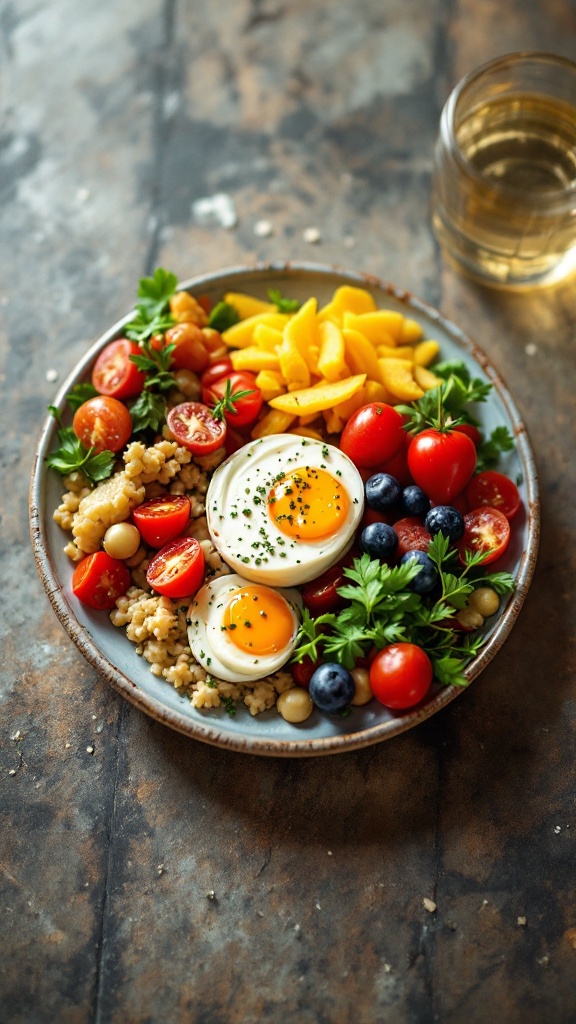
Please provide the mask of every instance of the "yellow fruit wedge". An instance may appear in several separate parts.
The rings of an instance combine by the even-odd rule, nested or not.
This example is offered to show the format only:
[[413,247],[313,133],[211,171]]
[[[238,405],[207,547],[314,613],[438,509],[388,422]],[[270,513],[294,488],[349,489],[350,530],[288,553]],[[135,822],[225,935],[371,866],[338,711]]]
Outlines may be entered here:
[[288,314],[283,314],[276,312],[263,312],[243,320],[227,329],[222,336],[228,347],[239,348],[247,347],[253,344],[253,334],[255,329],[258,324],[263,324],[275,328],[276,330],[283,331],[290,318]]
[[330,409],[349,398],[362,388],[366,379],[366,374],[358,374],[336,382],[323,381],[314,386],[279,396],[269,403],[272,408],[302,416],[322,412],[326,409]]
[[234,306],[242,320],[267,312],[276,312],[277,308],[274,304],[243,293],[233,292],[229,292],[224,295],[224,302]]
[[407,360],[388,358],[380,358],[378,362],[382,383],[395,398],[401,401],[411,402],[421,398],[424,393],[423,389],[414,381],[412,369],[413,364]]

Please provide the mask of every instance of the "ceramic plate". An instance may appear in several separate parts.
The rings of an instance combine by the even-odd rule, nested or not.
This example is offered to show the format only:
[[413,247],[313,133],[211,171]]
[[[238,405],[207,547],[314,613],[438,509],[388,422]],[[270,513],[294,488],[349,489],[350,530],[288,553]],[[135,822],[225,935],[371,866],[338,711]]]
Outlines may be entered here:
[[[62,550],[66,537],[51,517],[62,496],[62,481],[56,472],[46,470],[44,459],[57,442],[55,420],[47,418],[37,450],[31,484],[30,510],[32,542],[39,572],[57,616],[84,656],[117,691],[146,713],[182,733],[214,745],[255,754],[278,756],[310,756],[356,749],[387,739],[412,727],[432,715],[465,690],[452,687],[434,687],[425,702],[412,711],[393,713],[374,700],[364,707],[353,708],[349,717],[325,715],[315,710],[306,723],[297,726],[286,723],[273,709],[253,718],[242,704],[233,719],[221,708],[201,712],[163,680],[157,679],[121,630],[112,626],[106,613],[95,612],[77,602],[71,591],[72,565]],[[321,305],[327,302],[338,285],[349,284],[369,289],[378,306],[397,310],[421,322],[426,337],[439,340],[442,359],[461,358],[475,374],[494,384],[489,401],[478,408],[486,432],[503,423],[516,437],[516,449],[505,456],[499,468],[513,479],[519,479],[525,512],[520,522],[516,522],[503,567],[515,575],[518,587],[487,631],[486,642],[477,658],[469,664],[466,674],[471,682],[484,670],[509,635],[526,595],[535,564],[539,530],[539,508],[534,460],[526,431],[506,386],[481,349],[434,309],[405,292],[372,277],[338,269],[303,263],[277,263],[232,269],[195,278],[182,284],[193,293],[207,294],[216,302],[227,290],[242,291],[265,298],[269,286],[280,288],[285,295],[303,300],[314,294]],[[63,385],[53,404],[64,410],[66,395],[75,383],[88,378],[91,367],[102,347],[122,333],[122,326],[132,318],[127,316],[103,335],[86,354]]]

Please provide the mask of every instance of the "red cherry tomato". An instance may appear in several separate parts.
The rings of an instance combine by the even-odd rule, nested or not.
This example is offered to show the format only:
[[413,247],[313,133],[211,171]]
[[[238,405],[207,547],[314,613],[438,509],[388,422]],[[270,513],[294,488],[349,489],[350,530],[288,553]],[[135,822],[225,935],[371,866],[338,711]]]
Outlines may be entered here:
[[132,419],[126,406],[115,398],[107,396],[96,396],[83,403],[75,412],[73,420],[73,430],[81,442],[88,448],[94,448],[94,453],[98,454],[104,451],[119,452],[124,446],[132,434]]
[[465,494],[471,508],[475,509],[485,505],[498,509],[510,520],[515,516],[521,504],[520,494],[514,482],[504,474],[491,470],[487,470],[473,477],[466,489]]
[[432,664],[424,651],[419,647],[410,643],[397,643],[382,649],[371,663],[369,680],[371,689],[375,697],[387,707],[398,710],[412,707],[420,702],[429,690],[433,676]]
[[388,473],[392,476],[396,478],[402,487],[410,486],[414,482],[408,466],[408,450],[412,441],[412,436],[404,431],[404,443],[394,457],[378,467],[376,471]]
[[359,468],[375,467],[393,458],[406,442],[402,416],[391,406],[380,402],[375,402],[362,407],[352,414],[343,430],[340,441],[340,448],[354,463]]
[[441,431],[431,428],[421,432],[414,437],[408,450],[408,467],[416,484],[421,487],[434,503],[449,504],[453,498],[461,492],[469,481],[475,469],[477,459],[475,446],[468,436],[461,432],[451,431]]
[[343,606],[345,602],[336,591],[345,584],[346,580],[343,570],[343,563],[337,563],[316,579],[305,584],[302,589],[302,595],[304,603],[313,616],[335,611]]
[[240,432],[234,429],[228,425],[226,433],[225,444],[226,455],[229,456],[233,454],[246,444],[247,444],[251,437],[246,437]]
[[187,322],[177,324],[166,331],[164,338],[164,346],[175,345],[172,355],[171,369],[177,370],[186,369],[196,373],[201,373],[209,363],[209,351],[202,328],[196,324]]
[[105,347],[97,358],[92,371],[92,384],[100,394],[113,397],[117,399],[124,399],[137,396],[142,392],[146,378],[145,373],[139,370],[130,357],[141,354],[138,345],[126,338],[120,338],[110,343]]
[[150,546],[158,548],[182,534],[188,525],[190,518],[191,499],[184,495],[168,495],[154,498],[147,501],[133,510],[132,517],[144,541]]
[[497,509],[486,506],[471,511],[464,516],[464,535],[457,543],[460,559],[464,564],[466,551],[477,552],[489,552],[482,564],[484,565],[494,561],[506,550],[510,537],[510,525],[505,515]]
[[203,583],[205,568],[204,555],[199,543],[195,538],[181,537],[170,542],[160,549],[150,562],[146,574],[147,583],[159,593],[170,598],[180,598],[193,596]]
[[320,662],[313,662],[309,656],[305,656],[301,662],[295,662],[290,665],[292,675],[295,685],[307,688],[311,678],[315,670],[319,666]]
[[431,535],[426,529],[421,520],[416,517],[404,517],[393,524],[396,533],[398,538],[398,545],[396,551],[396,556],[398,560],[409,551],[414,550],[420,550],[426,552],[432,539]]
[[230,375],[233,371],[233,366],[230,358],[224,358],[210,366],[201,374],[201,389],[208,389],[218,380],[222,377]]
[[[212,407],[221,401],[229,390],[231,399],[235,411],[224,409],[224,415],[227,423],[236,428],[240,428],[253,423],[256,419],[263,405],[263,399],[261,389],[257,387],[255,376],[249,372],[237,371],[220,378],[208,388],[202,390],[203,402]],[[234,395],[240,392],[250,392],[242,397],[235,399]],[[226,388],[230,381],[230,389]]]
[[178,405],[169,410],[167,417],[167,424],[171,432],[179,443],[196,455],[205,455],[214,451],[223,445],[226,435],[226,424],[224,420],[216,420],[209,409],[201,403],[187,402]]
[[128,568],[123,561],[113,558],[104,551],[98,551],[83,558],[77,565],[74,571],[72,582],[72,590],[76,597],[83,603],[97,610],[108,610],[114,607],[117,598],[124,595],[131,585],[131,576]]
[[482,435],[479,429],[475,425],[467,423],[462,423],[455,426],[453,429],[464,434],[470,438],[474,444],[477,449],[482,441]]

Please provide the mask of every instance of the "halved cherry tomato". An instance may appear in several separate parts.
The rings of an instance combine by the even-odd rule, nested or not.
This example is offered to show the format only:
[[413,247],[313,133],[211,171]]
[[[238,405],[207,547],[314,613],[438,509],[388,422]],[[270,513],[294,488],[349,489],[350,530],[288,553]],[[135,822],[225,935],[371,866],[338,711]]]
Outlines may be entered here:
[[452,430],[439,430],[431,428],[423,431],[414,437],[408,450],[408,467],[416,484],[421,487],[434,503],[449,504],[453,498],[461,492],[469,481],[476,467],[477,458],[474,444],[466,434]]
[[166,331],[164,338],[164,346],[175,345],[172,355],[171,370],[187,369],[195,373],[201,373],[209,363],[209,351],[202,328],[194,323],[184,322],[177,324]]
[[230,374],[234,371],[231,359],[227,357],[220,360],[207,368],[201,375],[201,385],[202,389],[209,389],[213,384],[222,377]]
[[354,463],[359,468],[375,467],[391,459],[398,453],[405,443],[405,432],[403,428],[403,420],[399,413],[391,406],[381,402],[375,402],[362,407],[352,414],[343,430],[340,441],[340,448]]
[[295,685],[307,688],[311,678],[320,662],[313,662],[309,656],[305,656],[301,662],[293,662],[290,666],[291,672]]
[[209,454],[223,445],[225,440],[227,427],[224,420],[216,420],[209,409],[204,404],[193,402],[186,402],[178,405],[169,410],[167,417],[167,424],[170,430],[179,443],[196,455],[204,455]]
[[485,506],[467,513],[464,517],[464,535],[457,543],[461,563],[465,564],[465,551],[478,552],[489,552],[482,564],[487,564],[495,560],[506,550],[510,537],[510,525],[505,515],[497,509]]
[[185,495],[167,495],[150,499],[133,510],[132,517],[145,543],[158,548],[182,534],[188,525],[190,518],[191,500]]
[[100,394],[113,397],[117,399],[124,399],[137,396],[142,392],[146,378],[146,374],[138,369],[130,357],[141,355],[138,345],[126,338],[121,338],[113,341],[106,346],[97,358],[92,371],[92,384]]
[[103,395],[94,397],[85,402],[76,410],[73,420],[73,430],[81,442],[88,448],[94,448],[94,453],[98,454],[106,450],[116,453],[122,449],[132,434],[132,421],[130,413],[126,406],[115,398]]
[[471,439],[477,449],[482,441],[482,434],[478,427],[472,424],[466,423],[461,423],[452,428],[457,431],[463,433]]
[[337,563],[316,579],[305,584],[302,589],[302,596],[304,603],[313,616],[335,611],[345,604],[344,600],[338,595],[337,590],[345,584],[346,580],[343,570],[343,563]]
[[410,643],[397,643],[384,648],[376,655],[371,664],[369,678],[371,690],[376,698],[387,707],[400,710],[412,707],[420,702],[429,690],[433,676],[432,664],[426,653],[419,647]]
[[421,520],[416,517],[404,517],[393,524],[396,533],[398,538],[398,545],[396,551],[396,558],[399,559],[410,550],[420,550],[426,552],[432,539],[431,535],[426,529]]
[[[261,389],[257,387],[255,376],[249,372],[237,371],[220,378],[209,387],[202,390],[202,398],[205,403],[213,407],[223,399],[227,392],[227,386],[230,381],[230,396],[235,412],[224,408],[224,417],[231,426],[238,428],[252,424],[256,419],[263,404],[263,399]],[[234,395],[240,392],[251,392],[235,400]]]
[[97,610],[108,610],[114,607],[117,599],[125,594],[131,585],[131,576],[128,568],[123,561],[113,558],[104,551],[98,551],[83,558],[77,565],[74,571],[72,581],[72,590],[76,597],[83,603]]
[[193,596],[204,581],[205,563],[203,551],[198,541],[190,537],[181,537],[170,542],[160,549],[150,562],[146,574],[147,583],[159,593],[170,598],[180,598]]
[[466,497],[471,508],[477,508],[486,505],[499,510],[510,520],[515,516],[521,504],[520,494],[514,482],[504,474],[491,470],[486,470],[473,477],[466,489]]

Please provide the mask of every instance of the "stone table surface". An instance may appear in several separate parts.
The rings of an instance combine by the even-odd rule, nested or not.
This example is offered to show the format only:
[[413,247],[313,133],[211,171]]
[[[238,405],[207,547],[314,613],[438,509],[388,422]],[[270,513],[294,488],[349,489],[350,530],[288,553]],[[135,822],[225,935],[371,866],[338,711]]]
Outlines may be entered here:
[[[574,420],[576,291],[573,284],[520,296],[480,288],[456,274],[442,259],[430,231],[429,206],[432,150],[441,107],[457,79],[483,61],[512,50],[535,49],[575,55],[575,0],[487,3],[476,0],[292,0],[223,0],[209,4],[146,0],[137,3],[9,0],[0,9],[0,324],[2,412],[2,708],[0,768],[0,1021],[4,1024],[144,1024],[150,1022],[348,1024],[445,1022],[535,1024],[576,1020],[574,530]],[[55,389],[53,369],[61,382],[94,339],[132,307],[137,279],[161,263],[183,278],[235,264],[277,259],[316,260],[377,274],[437,306],[485,349],[513,392],[535,448],[543,508],[541,548],[533,584],[512,635],[485,672],[456,702],[414,730],[365,750],[320,759],[272,760],[213,748],[168,730],[128,704],[86,663],[55,617],[36,572],[29,541],[27,490],[36,439]],[[239,222],[231,229],[195,222],[193,201],[220,192],[232,195]],[[265,218],[273,229],[259,238],[253,226]],[[316,245],[304,239],[310,226],[321,234]]]

